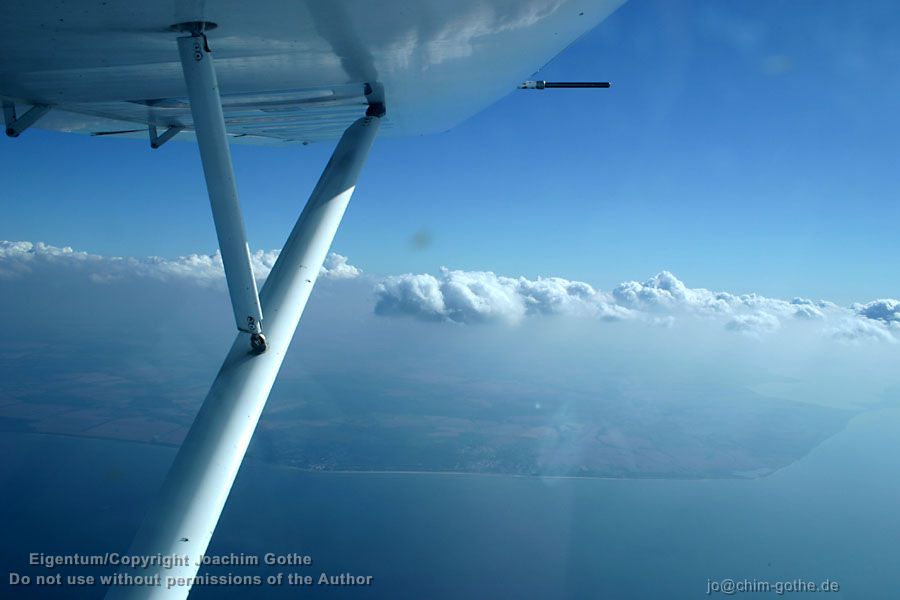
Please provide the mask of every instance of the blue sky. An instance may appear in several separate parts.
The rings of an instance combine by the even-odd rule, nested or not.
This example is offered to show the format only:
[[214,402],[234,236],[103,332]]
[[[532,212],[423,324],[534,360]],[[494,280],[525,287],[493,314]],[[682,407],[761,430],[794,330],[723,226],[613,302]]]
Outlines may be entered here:
[[[610,487],[553,502],[572,531],[591,531],[592,540],[618,539],[590,521],[614,513],[625,545],[679,576],[735,562],[729,577],[839,577],[849,593],[888,585],[892,530],[873,524],[897,522],[884,485],[897,480],[887,458],[898,455],[882,424],[897,423],[900,347],[900,275],[896,264],[899,174],[896,164],[900,20],[895,2],[633,0],[542,70],[540,79],[610,79],[612,90],[513,93],[448,133],[414,138],[377,140],[334,246],[360,273],[332,256],[314,291],[254,438],[250,456],[302,468],[434,470],[669,478],[767,477],[731,496],[704,479],[690,494],[661,495],[656,481],[610,512]],[[17,140],[0,139],[4,177],[0,240],[44,241],[52,246],[0,241],[0,309],[18,328],[0,351],[0,437],[22,431],[178,445],[194,417],[234,333],[197,149],[178,141],[152,152],[144,141],[99,139],[31,130]],[[279,249],[331,152],[330,144],[282,148],[234,147],[233,156],[253,250]],[[59,539],[56,522],[71,522],[78,500],[58,500],[58,486],[31,492],[19,511],[29,539]],[[8,489],[20,490],[65,468],[53,453],[11,453]],[[713,559],[680,548],[734,529],[708,520],[706,505],[753,534],[703,546]],[[531,521],[505,498],[493,508],[470,490],[478,514],[513,518],[516,531],[532,531]],[[268,515],[306,514],[275,477]],[[116,531],[126,540],[138,521],[109,528],[96,520],[103,509],[76,521],[78,532]],[[83,504],[138,510],[110,478],[99,488],[108,500]],[[128,472],[136,497],[150,498],[162,475],[155,479]],[[237,546],[272,536],[246,532],[246,511],[238,509]],[[562,560],[596,561],[598,554],[563,545]],[[254,254],[256,276],[265,277],[276,252]],[[83,450],[71,453],[86,470],[105,466]],[[784,468],[807,454],[817,463],[812,471]],[[660,517],[697,531],[650,527]],[[880,563],[860,562],[874,548],[887,548]],[[813,548],[781,542],[823,540]],[[402,489],[384,479],[378,492]],[[835,481],[851,494],[832,494]],[[785,486],[780,496],[766,482]]]
[[[796,295],[845,302],[900,295],[895,261],[900,173],[895,167],[898,85],[887,75],[900,69],[896,8],[891,2],[673,2],[633,0],[538,73],[545,79],[609,79],[615,87],[608,91],[515,92],[448,133],[415,138],[378,140],[334,247],[369,273],[436,272],[441,266],[527,276],[558,275],[607,288],[627,279],[644,279],[665,268],[695,286],[789,298]],[[33,130],[16,140],[3,140],[0,151],[9,174],[4,183],[0,239],[43,241],[101,254],[170,256],[214,250],[216,244],[195,146],[176,142],[154,153],[141,141],[98,139]],[[252,248],[279,248],[331,150],[329,143],[307,147],[273,148],[235,147],[234,158]],[[424,248],[412,241],[417,232],[429,242]]]

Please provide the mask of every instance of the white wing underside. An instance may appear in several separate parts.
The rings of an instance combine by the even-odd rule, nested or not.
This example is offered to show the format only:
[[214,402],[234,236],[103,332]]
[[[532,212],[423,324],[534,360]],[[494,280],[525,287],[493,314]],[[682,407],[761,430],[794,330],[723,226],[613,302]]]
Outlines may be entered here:
[[[614,11],[625,0],[247,0],[143,2],[124,0],[47,2],[18,0],[3,2],[0,24],[0,97],[15,104],[19,115],[36,103],[53,107],[35,126],[60,131],[146,138],[148,125],[185,127],[179,138],[191,138],[192,119],[175,39],[171,24],[203,20],[219,24],[209,35],[221,89],[228,134],[236,141],[267,144],[306,143],[336,138],[367,109],[367,90],[382,95],[388,111],[381,132],[390,135],[413,135],[447,130],[507,94],[559,52]],[[577,75],[591,77],[602,74],[598,72]]]

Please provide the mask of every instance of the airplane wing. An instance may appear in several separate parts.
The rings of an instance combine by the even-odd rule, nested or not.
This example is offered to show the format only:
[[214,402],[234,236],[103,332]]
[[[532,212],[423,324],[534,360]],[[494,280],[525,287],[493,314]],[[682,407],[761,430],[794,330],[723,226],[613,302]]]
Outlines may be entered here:
[[[160,587],[111,586],[106,598],[187,598],[277,374],[377,133],[410,135],[447,130],[506,94],[565,47],[616,9],[624,0],[178,0],[171,2],[127,0],[62,0],[54,3],[6,0],[0,22],[0,97],[8,136],[15,137],[31,126],[110,137],[147,135],[156,148],[175,135],[197,140],[238,334],[129,552],[135,556],[188,556],[191,560],[168,569],[158,564],[135,573],[143,577],[175,578],[177,583]],[[276,144],[315,142],[341,138],[260,292],[253,272],[229,149],[231,141]],[[528,82],[522,87],[600,87],[604,84]]]
[[147,137],[147,127],[183,127],[190,137],[193,123],[172,24],[201,20],[219,26],[206,32],[214,53],[228,135],[232,141],[267,144],[304,143],[337,138],[363,112],[372,93],[383,94],[388,111],[380,135],[414,135],[447,130],[507,94],[568,45],[612,13],[625,0],[253,0],[139,2],[134,0],[76,1],[53,3],[13,0],[4,3],[0,25],[0,98],[13,103],[19,116],[35,105],[52,107],[34,126],[55,130],[110,136]]

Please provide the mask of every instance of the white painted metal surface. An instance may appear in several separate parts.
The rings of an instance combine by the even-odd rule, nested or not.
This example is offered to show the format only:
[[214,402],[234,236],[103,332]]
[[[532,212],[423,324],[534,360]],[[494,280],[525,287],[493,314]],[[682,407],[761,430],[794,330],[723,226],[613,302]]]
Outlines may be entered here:
[[197,417],[176,457],[159,496],[153,504],[129,553],[137,556],[188,555],[190,564],[167,569],[157,566],[131,571],[133,575],[151,576],[160,575],[163,586],[110,587],[108,599],[171,599],[187,597],[191,586],[179,585],[166,589],[166,577],[191,578],[198,572],[197,561],[206,550],[272,386],[353,191],[359,174],[380,123],[378,117],[364,117],[352,124],[341,139],[261,291],[262,304],[267,316],[268,351],[258,355],[250,351],[249,334],[239,333]]
[[[88,133],[141,129],[145,131],[123,135],[146,139],[146,124],[186,126],[176,140],[191,139],[192,120],[178,56],[172,24],[189,21],[215,21],[219,27],[208,34],[215,56],[228,131],[235,142],[272,144],[337,139],[365,108],[364,83],[381,82],[388,111],[380,135],[409,135],[445,131],[509,93],[573,41],[610,15],[625,0],[252,0],[179,0],[138,2],[134,0],[70,0],[54,3],[5,0],[0,8],[0,96],[17,100],[20,114],[33,102],[55,107],[35,127]],[[600,55],[594,71],[571,74],[581,79],[601,79],[606,75]]]
[[236,325],[239,330],[251,333],[261,333],[263,316],[239,202],[213,58],[203,35],[179,37],[177,41],[182,66],[187,87],[194,128],[200,152],[209,197]]

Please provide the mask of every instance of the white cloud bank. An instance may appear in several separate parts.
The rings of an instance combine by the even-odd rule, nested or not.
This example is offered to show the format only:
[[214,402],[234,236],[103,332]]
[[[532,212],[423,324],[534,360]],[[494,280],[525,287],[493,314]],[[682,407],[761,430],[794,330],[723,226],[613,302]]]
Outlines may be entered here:
[[[852,342],[871,341],[895,343],[900,332],[900,300],[884,299],[842,307],[827,301],[803,299],[783,300],[752,294],[739,295],[689,287],[667,270],[643,282],[627,281],[608,291],[599,290],[586,283],[557,277],[519,278],[498,275],[492,272],[442,269],[439,274],[406,274],[384,278],[375,287],[375,312],[380,315],[410,316],[421,320],[466,323],[504,322],[513,324],[539,316],[558,315],[612,321],[637,320],[668,326],[679,318],[692,317],[720,320],[726,330],[759,338],[777,332],[788,322],[811,323],[829,338]],[[203,285],[221,285],[224,279],[220,254],[194,254],[173,259],[106,257],[40,243],[0,241],[0,280],[24,277],[41,267],[54,267],[81,274],[91,281],[101,283],[135,277],[182,281]],[[340,254],[330,253],[319,276],[335,280],[358,278],[363,272]],[[266,278],[279,254],[278,250],[252,253],[253,268],[259,280]]]
[[375,312],[384,315],[410,315],[427,320],[447,320],[465,323],[495,321],[517,322],[529,315],[548,315],[561,314],[598,317],[609,320],[629,318],[632,311],[625,307],[617,305],[612,297],[596,290],[588,284],[554,277],[531,280],[498,276],[491,272],[471,272],[442,269],[439,278],[429,274],[410,274],[388,277],[376,286],[377,302]]
[[554,277],[533,280],[500,276],[490,272],[470,272],[442,269],[438,276],[427,274],[408,274],[385,278],[376,288],[376,313],[383,315],[406,315],[425,320],[470,323],[497,321],[516,323],[531,315],[564,315],[612,320],[642,319],[651,323],[670,324],[678,317],[691,316],[722,320],[727,330],[758,337],[778,331],[789,320],[820,322],[822,332],[835,339],[846,341],[874,340],[892,343],[897,341],[891,330],[900,330],[900,300],[883,300],[843,307],[830,302],[796,298],[789,301],[752,294],[740,295],[688,287],[670,272],[664,271],[644,282],[631,281],[620,284],[610,292],[598,290],[586,283]]
[[[134,276],[162,279],[183,279],[202,284],[219,284],[225,280],[221,256],[218,251],[211,255],[195,254],[169,259],[157,257],[140,258],[120,257],[109,257],[76,251],[69,247],[58,247],[41,243],[0,241],[0,279],[20,277],[41,266],[55,265],[84,271],[89,278],[98,283]],[[328,255],[319,276],[330,279],[349,279],[358,277],[363,271],[348,263],[347,257],[333,252]],[[279,254],[279,250],[261,251],[251,253],[251,260],[256,277],[261,280],[267,277]]]

